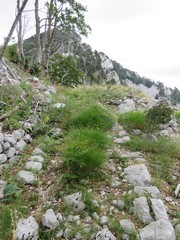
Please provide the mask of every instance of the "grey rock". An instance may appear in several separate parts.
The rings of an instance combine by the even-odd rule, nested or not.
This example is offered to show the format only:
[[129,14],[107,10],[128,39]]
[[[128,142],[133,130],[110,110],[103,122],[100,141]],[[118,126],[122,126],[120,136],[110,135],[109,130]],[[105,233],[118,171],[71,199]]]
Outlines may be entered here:
[[62,238],[64,233],[64,230],[59,230],[56,235],[57,240],[58,238]]
[[45,213],[44,215],[43,213],[42,220],[42,225],[47,227],[52,230],[53,230],[59,225],[59,221],[58,221],[57,217],[54,212],[53,209],[48,209]]
[[101,216],[100,219],[100,224],[103,225],[107,225],[108,223],[108,217],[106,216]]
[[99,214],[98,216],[97,212],[94,212],[92,215],[93,218],[97,220],[99,220]]
[[134,207],[134,214],[137,215],[137,216],[142,223],[148,223],[153,221],[153,219],[150,214],[150,209],[148,205],[148,203],[146,197],[142,197],[134,199],[133,203]]
[[25,149],[26,143],[22,138],[20,141],[16,142],[15,146],[13,146],[17,149],[16,150],[21,152],[22,150],[23,152],[24,147]]
[[52,106],[55,108],[59,108],[57,109],[61,108],[64,108],[66,105],[63,103],[57,103]]
[[120,137],[127,136],[128,135],[127,131],[123,130],[120,130],[118,133],[119,138]]
[[125,137],[117,138],[114,139],[114,143],[119,144],[129,141],[130,141],[130,137],[128,136],[123,136]]
[[167,219],[168,221],[168,216],[164,205],[162,201],[163,200],[157,199],[151,199],[152,207],[152,209],[154,213],[156,220],[163,219]]
[[120,225],[122,229],[123,229],[125,233],[129,234],[135,231],[135,227],[134,223],[130,220],[120,220]]
[[133,135],[141,135],[142,133],[142,131],[138,129],[133,129],[132,132]]
[[129,151],[126,152],[121,154],[122,159],[123,158],[127,158],[131,160],[133,160],[137,158],[141,157],[141,153],[139,152],[127,152]]
[[135,110],[136,110],[136,106],[134,100],[132,99],[127,99],[121,103],[118,107],[118,111],[121,115],[122,114]]
[[13,136],[9,134],[5,134],[4,137],[4,142],[9,142],[11,146],[14,146],[16,142],[16,140]]
[[4,140],[4,134],[0,132],[0,142],[1,144]]
[[65,202],[71,206],[75,212],[78,212],[84,210],[85,206],[85,205],[82,200],[82,192],[78,192],[70,195],[65,196],[64,198]]
[[38,238],[39,227],[38,224],[34,218],[34,217],[30,216],[32,217],[30,217],[26,219],[19,219],[21,220],[17,223],[16,234],[16,239],[19,240],[37,240]]
[[26,134],[23,139],[26,143],[31,143],[33,141],[32,137],[28,134]]
[[2,164],[6,162],[7,161],[7,157],[6,154],[0,154],[0,164]]
[[12,157],[8,160],[10,164],[12,164],[19,161],[20,157],[18,156],[14,156]]
[[165,129],[159,132],[161,133],[158,133],[162,136],[170,136],[175,132],[170,128],[166,129]]
[[3,194],[6,184],[6,182],[1,180],[0,181],[0,199],[3,199],[4,198],[4,194]]
[[9,142],[6,142],[2,144],[4,150],[6,150],[10,148],[11,146]]
[[113,200],[111,204],[121,210],[124,208],[124,201],[122,200]]
[[136,186],[134,189],[134,192],[138,194],[139,197],[144,196],[147,194],[149,194],[152,198],[157,199],[161,199],[162,197],[162,196],[159,190],[156,186],[144,187],[140,186]]
[[151,223],[142,229],[140,231],[140,239],[143,240],[174,240],[176,239],[174,229],[170,222],[168,220],[164,219],[161,219]]
[[3,149],[2,145],[0,143],[0,153],[2,153]]
[[151,184],[151,176],[147,168],[144,164],[136,164],[138,165],[134,165],[128,166],[128,167],[124,169],[125,177],[127,181],[135,186],[150,186]]
[[17,174],[17,179],[22,182],[26,184],[34,184],[35,181],[37,181],[37,178],[34,173],[28,171],[22,170]]
[[22,134],[20,130],[16,130],[12,132],[12,135],[15,140],[18,141],[22,138]]
[[130,238],[128,234],[122,234],[122,240],[130,240]]
[[175,226],[175,231],[176,235],[180,235],[180,223]]
[[41,149],[37,147],[37,148],[34,149],[32,153],[34,155],[38,155],[43,156],[47,154],[45,153],[41,150]]
[[30,157],[29,156],[28,161],[36,161],[42,163],[44,162],[44,158],[43,157],[38,155],[35,155]]
[[106,228],[107,229],[103,229],[96,234],[93,239],[94,240],[116,240],[116,237]]
[[6,153],[7,158],[10,158],[14,156],[16,152],[16,149],[14,147],[10,147],[5,153]]
[[74,215],[69,215],[68,220],[67,218],[68,222],[76,222],[80,220],[80,216],[79,215],[73,216]]
[[180,196],[180,184],[178,184],[175,190],[175,195],[178,199]]
[[39,171],[42,169],[42,163],[40,162],[30,161],[26,163],[25,168],[25,169],[29,170],[27,169],[31,170],[30,169],[34,170]]
[[178,124],[176,120],[174,119],[173,119],[169,121],[169,126],[172,127],[178,127]]
[[113,181],[112,179],[111,186],[113,188],[119,188],[121,184],[121,182],[114,179]]

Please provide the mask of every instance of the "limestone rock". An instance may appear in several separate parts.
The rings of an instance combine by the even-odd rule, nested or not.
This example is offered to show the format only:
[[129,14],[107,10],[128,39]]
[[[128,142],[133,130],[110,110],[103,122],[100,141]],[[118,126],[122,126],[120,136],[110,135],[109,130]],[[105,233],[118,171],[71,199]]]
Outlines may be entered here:
[[143,240],[174,240],[176,239],[175,234],[173,227],[169,221],[165,219],[161,219],[151,223],[142,229],[140,231],[140,239]]
[[134,214],[137,215],[137,216],[142,223],[148,223],[153,221],[153,219],[150,214],[150,209],[148,205],[148,203],[146,197],[142,197],[134,199],[133,203],[134,207]]
[[13,136],[9,134],[5,134],[4,137],[4,141],[6,142],[10,142],[8,143],[12,146],[14,146],[16,142],[16,140]]
[[6,150],[10,148],[11,146],[9,142],[4,142],[2,145],[4,150]]
[[2,145],[0,143],[0,153],[2,153],[3,149]]
[[10,158],[14,156],[16,152],[16,149],[14,147],[10,147],[6,152],[6,153],[7,158]]
[[128,167],[124,169],[125,177],[127,181],[135,186],[150,186],[151,184],[151,176],[147,168],[144,164],[136,164],[138,165],[134,165],[128,166]]
[[118,107],[118,111],[121,115],[122,114],[132,111],[136,110],[136,106],[134,100],[132,99],[127,99],[123,101]]
[[0,132],[0,142],[1,144],[4,140],[4,134]]
[[32,153],[32,155],[38,155],[43,156],[47,154],[43,152],[42,149],[41,149],[37,147],[37,148],[34,149]]
[[136,186],[134,189],[134,192],[138,194],[139,197],[144,196],[147,194],[149,194],[152,198],[157,199],[161,199],[162,197],[162,196],[159,190],[156,186],[144,187],[140,186]]
[[175,190],[175,195],[178,199],[180,196],[180,184],[178,184]]
[[7,161],[7,156],[6,155],[2,153],[1,155],[0,153],[0,164],[2,164]]
[[52,106],[55,108],[59,108],[57,109],[61,108],[64,108],[66,105],[63,103],[57,103]]
[[16,141],[19,141],[22,137],[21,133],[22,134],[23,133],[19,130],[16,130],[12,132],[12,135]]
[[119,144],[130,141],[130,137],[129,136],[125,136],[120,138],[115,138],[114,141],[114,143]]
[[98,232],[93,239],[94,240],[116,240],[116,238],[107,228],[105,229],[104,229]]
[[29,156],[28,161],[36,161],[42,163],[44,162],[44,158],[42,156],[36,155],[34,155],[30,157]]
[[37,182],[37,178],[34,173],[28,171],[22,170],[17,174],[17,179],[21,181],[26,184],[33,184],[36,180]]
[[29,169],[40,171],[42,168],[42,163],[40,162],[30,161],[26,163],[25,168],[26,169],[28,170]]
[[17,224],[16,232],[16,236],[17,240],[37,240],[38,238],[38,234],[39,228],[38,224],[34,218],[34,217],[30,216],[32,217],[30,217],[26,219],[21,219]]
[[57,217],[54,212],[53,209],[48,209],[44,215],[43,213],[42,220],[42,225],[47,227],[51,229],[52,230],[53,230],[59,225],[59,221],[58,221]]
[[18,156],[14,156],[12,157],[8,160],[10,164],[12,164],[19,161],[20,157]]
[[168,221],[168,216],[164,205],[162,201],[163,200],[157,199],[151,199],[152,207],[156,220],[161,219],[167,219]]
[[64,198],[65,202],[71,206],[72,206],[73,210],[76,212],[82,211],[85,207],[85,205],[82,200],[82,192],[78,192],[70,195],[68,195]]
[[3,193],[6,185],[6,182],[1,180],[0,181],[0,199],[3,199],[4,195]]
[[16,142],[15,146],[13,146],[17,149],[16,150],[21,152],[22,150],[23,152],[24,147],[25,149],[26,143],[22,138],[20,141]]
[[125,233],[129,234],[135,231],[135,227],[134,223],[130,220],[121,220],[120,223],[121,227],[124,231]]

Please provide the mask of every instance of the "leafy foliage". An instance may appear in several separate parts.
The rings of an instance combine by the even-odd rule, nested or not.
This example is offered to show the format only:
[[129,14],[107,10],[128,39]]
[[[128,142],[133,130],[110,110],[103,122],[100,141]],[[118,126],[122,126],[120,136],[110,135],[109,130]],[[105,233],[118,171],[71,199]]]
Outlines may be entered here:
[[82,77],[82,73],[78,68],[74,57],[70,56],[65,57],[59,54],[56,54],[51,60],[49,68],[49,75],[51,80],[58,83],[63,84],[61,85],[71,86],[80,84],[80,78]]
[[15,200],[20,197],[21,193],[22,193],[22,189],[21,189],[18,187],[17,186],[15,183],[10,183],[6,185],[4,191],[3,190],[4,196],[4,201],[9,203],[10,202],[11,202]]

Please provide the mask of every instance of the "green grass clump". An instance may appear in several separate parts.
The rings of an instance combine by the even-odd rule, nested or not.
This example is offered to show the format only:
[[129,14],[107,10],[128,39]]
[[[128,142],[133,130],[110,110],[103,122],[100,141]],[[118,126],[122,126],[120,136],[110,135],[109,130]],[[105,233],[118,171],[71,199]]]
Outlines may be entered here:
[[146,120],[146,116],[144,112],[140,111],[133,111],[123,114],[120,115],[118,121],[119,123],[124,125],[127,129],[139,129],[143,131],[146,129],[147,122]]
[[110,141],[106,134],[93,129],[77,129],[75,130],[71,130],[67,136],[65,140],[65,145],[63,151],[64,164],[66,166],[70,173],[74,174],[80,178],[89,175],[100,168],[106,160],[107,159],[105,151],[106,147],[109,145]]
[[180,120],[180,111],[176,111],[175,114],[176,119]]
[[107,109],[101,105],[96,104],[92,104],[84,107],[81,109],[79,109],[79,111],[73,115],[69,116],[71,117],[67,120],[66,127],[67,129],[72,128],[92,128],[104,131],[109,130],[113,125],[115,121],[113,115],[109,109]]
[[0,209],[0,239],[12,239],[12,227],[13,229],[12,223],[13,219],[12,218],[12,213],[10,208],[7,204],[7,206],[3,204],[1,204]]

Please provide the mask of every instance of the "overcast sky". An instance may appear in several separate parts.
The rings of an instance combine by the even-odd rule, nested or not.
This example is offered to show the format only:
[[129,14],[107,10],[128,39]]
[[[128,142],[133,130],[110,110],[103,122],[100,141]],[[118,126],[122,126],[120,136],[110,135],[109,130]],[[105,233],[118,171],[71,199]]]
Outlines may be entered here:
[[[180,15],[180,0],[97,0],[80,0],[88,7],[88,11],[86,15],[86,21],[92,27],[92,32],[87,39],[82,39],[91,45],[93,49],[106,53],[111,59],[115,60],[125,67],[153,80],[163,82],[166,86],[177,87],[180,89]],[[2,0],[0,11],[0,40],[2,43],[2,37],[6,36],[14,18],[14,7],[17,0]],[[33,4],[33,0],[29,0],[29,8]]]

